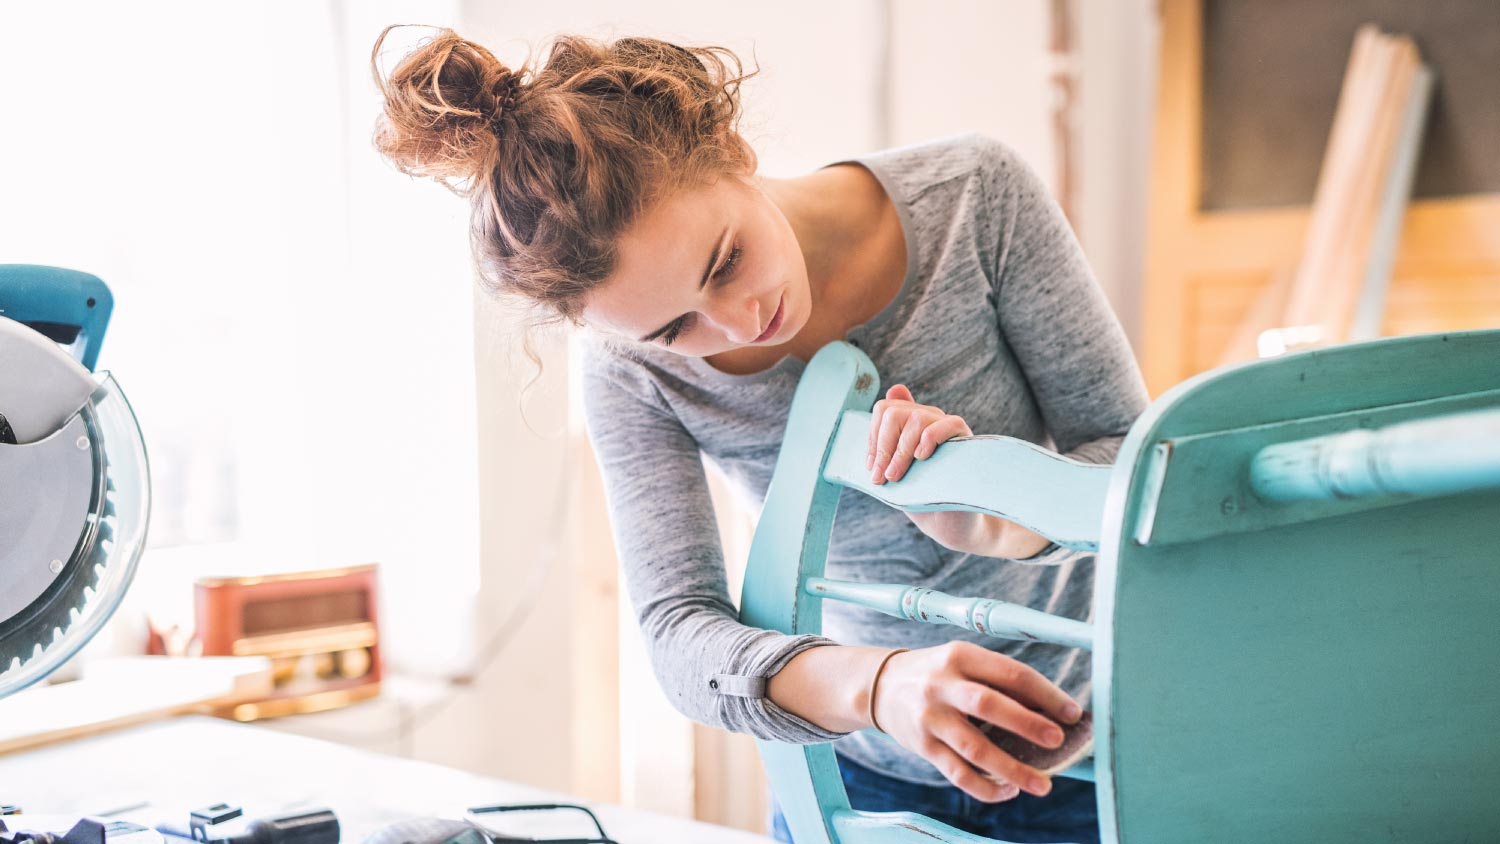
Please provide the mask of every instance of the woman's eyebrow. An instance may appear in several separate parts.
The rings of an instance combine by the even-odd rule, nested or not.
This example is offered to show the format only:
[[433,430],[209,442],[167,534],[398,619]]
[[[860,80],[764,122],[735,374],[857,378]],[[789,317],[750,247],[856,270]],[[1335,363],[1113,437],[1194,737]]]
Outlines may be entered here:
[[729,227],[727,224],[720,234],[716,241],[699,285],[700,290],[706,285],[712,274],[714,267],[718,264],[728,237]]
[[[720,261],[729,232],[729,226],[726,225],[714,243],[707,265],[699,285],[700,290],[705,286],[712,275],[713,269]],[[676,317],[664,326],[640,338],[639,342],[649,342],[666,333],[677,320]]]

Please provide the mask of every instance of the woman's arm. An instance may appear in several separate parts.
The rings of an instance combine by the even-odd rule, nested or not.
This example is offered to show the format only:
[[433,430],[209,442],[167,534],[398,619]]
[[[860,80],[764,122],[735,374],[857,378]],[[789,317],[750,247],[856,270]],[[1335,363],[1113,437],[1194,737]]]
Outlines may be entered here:
[[658,682],[673,707],[694,721],[766,739],[797,743],[828,741],[841,736],[782,709],[765,696],[765,682],[798,653],[833,641],[820,636],[792,636],[742,625],[730,597],[717,526],[697,443],[666,404],[643,369],[632,362],[616,360],[611,353],[586,345],[583,369],[584,411],[594,451],[600,466],[623,577]]
[[1089,463],[1113,463],[1124,435],[1148,403],[1148,394],[1128,341],[1067,220],[1036,173],[1006,145],[987,139],[980,149],[980,160],[994,218],[994,265],[991,272],[999,329],[1020,364],[1047,429],[1060,454]]
[[[868,726],[873,672],[887,650],[841,646],[821,636],[790,636],[741,624],[730,601],[715,521],[696,443],[640,374],[596,360],[585,362],[585,413],[602,471],[626,583],[660,685],[679,712],[700,723],[783,742],[825,742]],[[993,747],[967,719],[972,714],[1052,748],[1062,740],[1057,726],[1034,709],[1071,724],[1076,706],[1060,689],[1010,658],[974,645],[956,643],[901,654],[889,661],[876,688],[876,721],[900,743],[929,761],[976,799],[992,801],[1013,798],[1017,785],[1036,794],[1047,792],[1049,779]],[[1003,780],[997,783],[980,775],[981,770]]]

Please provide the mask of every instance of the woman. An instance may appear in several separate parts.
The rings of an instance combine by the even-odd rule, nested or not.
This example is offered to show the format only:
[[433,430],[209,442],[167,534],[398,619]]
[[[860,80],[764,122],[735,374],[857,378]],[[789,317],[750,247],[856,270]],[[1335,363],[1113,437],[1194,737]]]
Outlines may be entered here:
[[[586,330],[584,403],[628,586],[660,682],[677,709],[698,722],[786,742],[838,741],[839,762],[855,809],[919,811],[963,829],[1016,842],[1098,840],[1092,785],[1044,776],[986,741],[970,718],[983,719],[1047,747],[1057,746],[1088,692],[1088,654],[1055,646],[997,641],[949,628],[901,622],[854,606],[828,604],[822,636],[790,636],[740,625],[729,593],[700,455],[708,455],[755,502],[765,495],[797,379],[807,360],[827,342],[843,339],[863,349],[893,386],[875,409],[868,464],[877,481],[895,480],[949,438],[979,431],[1046,443],[1076,459],[1108,463],[1147,397],[1125,340],[1062,216],[1032,172],[1005,146],[974,135],[873,154],[786,180],[757,176],[754,154],[738,133],[740,64],[722,48],[687,49],[652,39],[557,39],[542,66],[507,69],[485,48],[443,30],[377,79],[386,101],[375,145],[405,173],[437,178],[471,200],[473,248],[483,281]],[[843,497],[827,561],[829,577],[920,584],[958,594],[993,596],[1079,619],[1089,616],[1093,560],[994,517],[965,513],[905,514],[853,493]],[[895,743],[854,733],[878,725]]]

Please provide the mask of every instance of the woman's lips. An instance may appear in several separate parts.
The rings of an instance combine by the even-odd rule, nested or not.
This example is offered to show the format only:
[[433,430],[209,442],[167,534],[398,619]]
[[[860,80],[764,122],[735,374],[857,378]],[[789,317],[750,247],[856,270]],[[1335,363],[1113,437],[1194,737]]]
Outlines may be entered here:
[[784,312],[784,293],[778,303],[778,307],[770,323],[762,334],[753,340],[752,344],[762,343],[772,337],[780,328],[783,320]]

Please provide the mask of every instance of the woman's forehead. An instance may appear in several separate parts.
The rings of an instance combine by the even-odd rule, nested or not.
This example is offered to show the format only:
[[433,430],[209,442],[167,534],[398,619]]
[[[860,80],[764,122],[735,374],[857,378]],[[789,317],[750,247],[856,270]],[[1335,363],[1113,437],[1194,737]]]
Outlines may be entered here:
[[714,252],[726,230],[738,216],[736,208],[745,195],[725,178],[710,185],[677,190],[649,206],[618,239],[614,267],[609,276],[589,294],[584,305],[585,320],[597,326],[632,338],[660,327],[642,322],[662,317],[663,308],[670,309],[671,300],[684,298],[697,290],[710,265]]
[[611,286],[617,281],[633,287],[641,282],[696,289],[724,232],[738,219],[738,204],[744,201],[744,193],[722,179],[712,185],[677,191],[648,207],[620,237],[617,244],[615,267],[603,286]]

